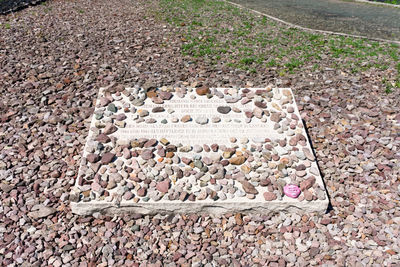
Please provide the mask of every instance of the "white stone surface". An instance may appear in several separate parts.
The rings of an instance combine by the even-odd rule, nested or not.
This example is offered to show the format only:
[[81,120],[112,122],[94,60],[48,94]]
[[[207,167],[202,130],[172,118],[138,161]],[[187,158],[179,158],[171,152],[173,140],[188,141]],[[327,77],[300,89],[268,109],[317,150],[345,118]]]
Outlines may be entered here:
[[[254,100],[244,105],[239,102],[235,103],[226,103],[225,98],[198,96],[193,91],[182,98],[174,96],[171,100],[167,100],[162,104],[154,104],[147,98],[145,104],[136,108],[137,112],[126,112],[127,117],[125,128],[121,128],[110,136],[115,137],[120,142],[126,142],[135,138],[153,138],[157,139],[166,138],[170,143],[194,146],[206,144],[210,145],[216,143],[231,147],[230,137],[236,137],[239,148],[243,146],[240,142],[242,138],[248,138],[251,144],[256,144],[259,139],[268,138],[272,140],[280,139],[288,135],[288,131],[279,132],[273,129],[275,123],[270,120],[254,118],[249,123],[245,122],[244,111],[254,109]],[[259,213],[265,213],[279,211],[286,211],[291,212],[295,210],[306,212],[325,212],[329,203],[323,182],[318,170],[315,160],[308,169],[308,174],[311,169],[317,170],[316,182],[324,191],[326,197],[324,200],[302,201],[285,196],[281,200],[265,201],[262,194],[267,191],[267,187],[256,186],[258,193],[253,200],[243,196],[214,201],[208,198],[204,200],[188,201],[170,200],[163,198],[157,201],[149,200],[145,202],[141,199],[136,203],[131,200],[127,201],[119,198],[101,200],[97,197],[88,201],[71,202],[72,211],[77,214],[86,215],[96,212],[100,212],[108,214],[137,213],[149,214],[174,212],[181,213],[201,212],[206,213],[220,213],[237,211],[248,213],[254,212]],[[292,90],[273,88],[274,96],[265,109],[276,112],[280,109],[279,103],[283,96],[281,90]],[[148,110],[150,114],[143,119],[155,118],[156,122],[151,124],[143,122],[139,123],[135,121],[139,110]],[[241,114],[231,111],[227,114],[221,114],[216,111],[218,106],[228,106],[242,110]],[[170,178],[176,186],[182,184],[188,183],[194,176],[184,177],[177,180],[173,174]],[[307,148],[312,151],[307,135],[300,120],[301,125],[294,130],[291,134],[302,133],[307,139]],[[177,152],[178,157],[191,157],[197,154],[210,157],[213,153],[196,153],[192,152],[188,153]],[[193,118],[191,122],[184,123],[180,121],[176,123],[172,122],[173,118],[181,119],[185,115],[189,115]],[[92,139],[97,121],[93,115],[88,140]],[[122,94],[120,99],[114,102],[121,106],[128,104],[130,100]],[[79,195],[83,191],[83,187],[78,185],[78,179],[76,185],[72,190],[72,194]],[[83,161],[78,176],[86,175],[87,169]],[[209,122],[203,125],[196,123],[196,118],[208,118]],[[230,179],[229,183],[242,190],[242,185],[237,181]],[[158,113],[150,112],[155,107],[163,107],[166,111]],[[278,154],[286,154],[285,149],[278,146],[274,148]],[[220,117],[222,122],[214,123],[210,120],[216,116]],[[293,99],[294,114],[300,117],[297,107]],[[201,190],[201,186],[194,186],[191,190],[195,192]],[[117,192],[120,187],[110,190],[110,194]],[[83,153],[84,158],[87,154],[88,142]],[[167,124],[160,123],[164,119],[168,120]],[[101,88],[99,95],[100,98],[104,93]],[[296,171],[292,169],[287,171],[292,174]],[[267,164],[263,163],[263,168],[268,168]],[[120,109],[116,114],[124,113]],[[224,88],[217,89],[223,92]],[[297,145],[301,152],[302,147]],[[258,88],[250,90],[262,89]]]
[[[197,145],[218,143],[219,144],[230,145],[229,137],[246,137],[250,139],[257,138],[265,138],[265,131],[268,131],[268,138],[278,138],[280,135],[274,130],[272,121],[262,122],[258,119],[254,119],[249,123],[244,122],[245,118],[243,112],[239,113],[231,111],[227,114],[218,113],[216,109],[219,106],[239,107],[246,110],[253,110],[254,106],[252,102],[242,105],[239,103],[226,103],[224,99],[214,97],[210,99],[198,96],[195,100],[189,97],[181,98],[173,98],[163,104],[154,104],[148,98],[145,105],[136,108],[139,110],[148,110],[150,115],[144,118],[154,118],[158,121],[152,124],[140,123],[135,123],[132,118],[135,114],[127,114],[127,126],[113,134],[117,139],[147,138],[153,138],[157,139],[164,138],[168,139],[172,144]],[[189,115],[193,118],[191,122],[184,123],[180,122],[176,123],[171,123],[171,119],[174,117],[181,119],[185,115]],[[155,107],[164,107],[166,110],[173,109],[174,113],[163,112],[151,114],[150,111]],[[201,125],[195,122],[197,118],[208,118],[209,122],[205,125]],[[221,117],[221,122],[217,123],[212,123],[211,119],[216,116]],[[160,123],[163,119],[167,119],[169,123],[165,124]]]

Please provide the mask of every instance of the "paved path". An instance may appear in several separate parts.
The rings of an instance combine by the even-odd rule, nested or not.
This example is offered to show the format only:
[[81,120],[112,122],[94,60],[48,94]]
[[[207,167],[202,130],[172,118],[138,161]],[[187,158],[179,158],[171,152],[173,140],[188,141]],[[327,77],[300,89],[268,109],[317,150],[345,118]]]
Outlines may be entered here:
[[285,21],[304,27],[313,29],[344,33],[364,36],[372,38],[379,38],[400,41],[400,8],[381,6],[365,3],[335,0],[234,0],[230,0],[233,2],[278,18]]

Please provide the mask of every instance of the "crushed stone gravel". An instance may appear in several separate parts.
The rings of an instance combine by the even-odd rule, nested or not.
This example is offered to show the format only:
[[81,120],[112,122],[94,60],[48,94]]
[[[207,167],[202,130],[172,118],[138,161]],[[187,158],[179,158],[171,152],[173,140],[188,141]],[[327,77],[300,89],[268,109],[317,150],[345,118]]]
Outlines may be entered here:
[[[181,38],[175,35],[175,29],[148,15],[148,1],[117,1],[56,1],[49,1],[47,6],[40,5],[1,17],[0,22],[10,24],[10,29],[0,28],[0,264],[6,266],[22,265],[27,266],[136,266],[148,264],[155,266],[298,266],[327,264],[354,266],[370,265],[395,266],[399,264],[400,198],[400,135],[399,94],[382,95],[381,72],[370,70],[355,75],[345,70],[306,71],[283,78],[269,72],[253,73],[226,68],[220,68],[180,55]],[[96,214],[92,217],[82,217],[71,214],[69,191],[76,178],[89,125],[99,87],[106,87],[113,84],[146,86],[179,85],[184,81],[218,87],[265,85],[270,84],[278,87],[289,86],[293,88],[302,118],[306,124],[330,198],[332,207],[325,216],[291,214],[259,215],[226,214],[214,217],[196,214],[143,216],[137,214],[111,217]]]

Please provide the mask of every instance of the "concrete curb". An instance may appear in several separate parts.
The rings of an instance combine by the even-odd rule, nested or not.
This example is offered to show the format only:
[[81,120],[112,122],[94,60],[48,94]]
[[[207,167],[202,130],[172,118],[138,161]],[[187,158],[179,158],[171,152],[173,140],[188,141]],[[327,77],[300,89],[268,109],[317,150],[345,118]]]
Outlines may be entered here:
[[[377,38],[373,38],[365,36],[355,35],[337,32],[318,30],[304,27],[297,25],[291,23],[272,16],[255,10],[236,3],[232,2],[228,0],[220,0],[222,1],[235,6],[241,9],[245,9],[262,16],[264,16],[268,18],[288,26],[306,31],[320,33],[325,34],[342,36],[349,37],[366,39],[376,41],[398,44],[400,45],[400,41],[389,40],[385,39]],[[372,3],[371,2],[364,0],[356,0],[359,1],[364,1],[370,3]]]
[[150,203],[133,203],[128,201],[124,201],[118,204],[114,203],[105,203],[100,201],[82,202],[70,202],[72,213],[83,216],[92,215],[97,212],[107,215],[115,215],[134,214],[136,213],[145,215],[166,214],[186,214],[190,213],[205,214],[211,214],[218,215],[235,212],[239,212],[247,214],[272,214],[280,212],[294,213],[298,212],[304,214],[315,212],[321,215],[326,213],[329,203],[329,199],[321,200],[316,200],[309,202],[305,200],[301,202],[296,201],[285,196],[285,201],[280,201],[276,200],[267,202],[265,201],[242,202],[236,201],[225,201],[220,203],[209,200],[194,202],[169,201],[169,203],[160,203],[156,202]]

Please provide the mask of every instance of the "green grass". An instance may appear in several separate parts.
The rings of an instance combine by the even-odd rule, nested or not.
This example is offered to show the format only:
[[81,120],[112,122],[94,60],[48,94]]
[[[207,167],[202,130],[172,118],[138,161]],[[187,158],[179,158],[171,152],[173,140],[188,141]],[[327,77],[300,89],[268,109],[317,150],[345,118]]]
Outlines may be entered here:
[[[400,0],[385,0],[384,3],[392,4],[399,5],[400,5]],[[375,2],[379,2],[381,1],[377,1],[373,0]]]
[[245,70],[250,73],[263,72],[267,68],[272,69],[278,76],[284,76],[299,72],[306,68],[315,71],[320,71],[329,66],[353,74],[370,70],[382,71],[384,79],[381,84],[391,87],[386,92],[399,87],[400,75],[400,49],[398,45],[385,43],[350,37],[325,35],[302,31],[298,29],[281,26],[263,16],[259,16],[221,1],[211,0],[160,0],[158,10],[152,10],[154,16],[161,21],[165,21],[177,27],[184,41],[181,48],[183,55],[201,59],[212,64]]

